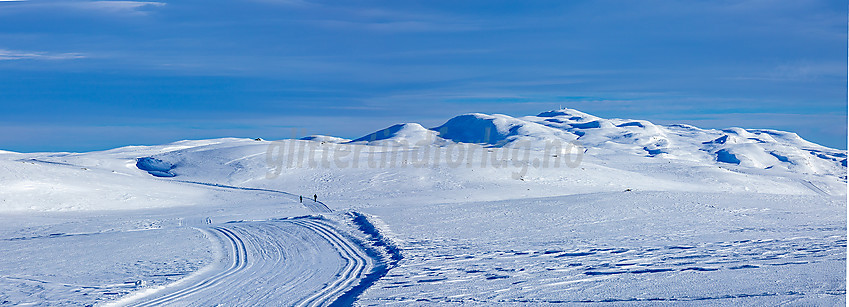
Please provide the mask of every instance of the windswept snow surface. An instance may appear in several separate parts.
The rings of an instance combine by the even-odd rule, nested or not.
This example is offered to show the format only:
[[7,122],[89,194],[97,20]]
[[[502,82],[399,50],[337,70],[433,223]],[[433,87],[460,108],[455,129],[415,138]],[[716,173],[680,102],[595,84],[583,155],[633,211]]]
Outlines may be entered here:
[[808,142],[793,133],[758,129],[703,129],[686,125],[658,125],[643,120],[605,119],[567,108],[519,118],[504,115],[464,114],[430,130],[417,124],[398,124],[354,140],[320,136],[278,141],[234,138],[177,142],[158,146],[131,146],[91,153],[0,153],[0,304],[81,305],[291,305],[312,306],[355,303],[360,305],[547,304],[650,305],[668,303],[727,305],[845,305],[846,231],[846,152]]
[[814,196],[652,192],[617,192],[502,201],[419,205],[402,204],[364,210],[381,217],[395,232],[405,255],[401,265],[365,293],[360,302],[365,305],[393,303],[414,304],[553,304],[606,303],[616,305],[631,303],[649,304],[685,302],[702,304],[775,306],[780,304],[835,306],[844,305],[846,240],[844,204]]

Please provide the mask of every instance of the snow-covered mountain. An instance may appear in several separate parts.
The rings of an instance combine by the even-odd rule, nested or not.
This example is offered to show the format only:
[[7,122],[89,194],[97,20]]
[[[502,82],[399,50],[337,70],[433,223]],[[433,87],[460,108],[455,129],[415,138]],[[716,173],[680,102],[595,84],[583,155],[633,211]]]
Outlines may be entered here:
[[[447,200],[460,196],[469,199],[501,199],[513,193],[526,193],[527,185],[556,186],[563,188],[540,190],[539,195],[557,195],[625,189],[711,191],[747,191],[800,194],[822,191],[845,196],[847,151],[833,149],[809,142],[790,132],[740,128],[702,129],[687,125],[657,125],[644,120],[605,119],[567,108],[519,118],[476,113],[460,115],[430,129],[414,123],[398,124],[353,140],[327,136],[312,136],[296,140],[271,141],[233,138],[186,141],[154,146],[130,146],[90,153],[0,153],[0,184],[0,200],[6,203],[0,211],[117,209],[201,203],[207,201],[195,187],[185,187],[182,193],[173,193],[175,187],[149,179],[156,178],[272,189],[297,188],[340,198],[353,194],[372,203],[400,197],[421,197]],[[569,145],[572,155],[580,154],[580,168],[536,166],[535,161],[556,160],[557,153],[546,152],[546,146],[552,142]],[[527,157],[518,156],[510,148],[528,149]],[[493,186],[499,186],[502,193],[494,194],[487,192]],[[280,178],[266,180],[270,170]]]
[[562,109],[519,118],[499,114],[491,115],[477,113],[465,114],[452,118],[442,125],[428,130],[417,124],[399,124],[360,138],[353,142],[381,145],[389,143],[414,145],[423,144],[474,143],[490,147],[528,146],[534,148],[543,147],[546,141],[576,142],[587,149],[587,153],[598,155],[631,155],[653,157],[660,159],[697,161],[705,164],[732,165],[758,169],[780,169],[798,173],[828,175],[846,179],[847,156],[846,151],[829,148],[804,140],[795,133],[763,129],[730,128],[726,129],[702,129],[688,125],[657,125],[644,120],[618,119],[604,119],[572,109]]

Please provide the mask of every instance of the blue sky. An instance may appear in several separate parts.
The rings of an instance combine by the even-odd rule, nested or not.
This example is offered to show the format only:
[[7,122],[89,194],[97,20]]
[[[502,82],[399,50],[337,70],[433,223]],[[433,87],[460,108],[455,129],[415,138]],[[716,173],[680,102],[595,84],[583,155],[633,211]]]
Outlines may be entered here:
[[0,149],[19,151],[87,151],[133,144],[158,144],[177,140],[231,136],[276,139],[291,137],[293,127],[311,134],[326,134],[354,138],[399,122],[417,122],[434,127],[460,113],[472,112],[532,115],[564,105],[603,117],[648,119],[658,123],[687,123],[708,128],[741,127],[789,130],[818,143],[845,149],[847,136],[847,4],[843,1],[778,1],[756,0],[694,1],[314,1],[308,0],[174,1],[0,0]]

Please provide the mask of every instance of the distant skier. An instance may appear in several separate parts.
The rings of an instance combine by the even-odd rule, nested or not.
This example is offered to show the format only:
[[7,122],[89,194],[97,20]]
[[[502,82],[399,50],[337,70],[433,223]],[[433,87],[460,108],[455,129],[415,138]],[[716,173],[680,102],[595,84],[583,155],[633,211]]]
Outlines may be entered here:
[[317,194],[314,194],[314,202],[317,202]]
[[299,202],[302,203],[303,203],[303,196],[299,196]]

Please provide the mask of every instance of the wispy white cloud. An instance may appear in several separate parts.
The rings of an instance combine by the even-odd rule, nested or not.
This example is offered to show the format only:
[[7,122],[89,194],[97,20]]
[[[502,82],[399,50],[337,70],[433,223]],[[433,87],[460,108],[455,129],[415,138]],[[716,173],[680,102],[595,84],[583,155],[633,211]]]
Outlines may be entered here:
[[148,1],[86,1],[84,2],[73,2],[72,5],[79,8],[84,9],[98,10],[109,13],[140,13],[145,14],[142,10],[151,8],[164,6],[166,3],[162,2]]
[[43,52],[23,51],[0,49],[0,61],[5,60],[65,60],[85,58],[85,56],[81,54],[77,53],[55,53]]
[[107,1],[99,0],[95,1],[75,0],[33,1],[25,0],[0,0],[0,2],[17,2],[19,5],[4,7],[4,10],[0,10],[0,14],[13,14],[25,12],[38,12],[46,10],[56,10],[86,12],[92,12],[111,15],[147,15],[152,8],[165,6],[166,2],[150,1]]

